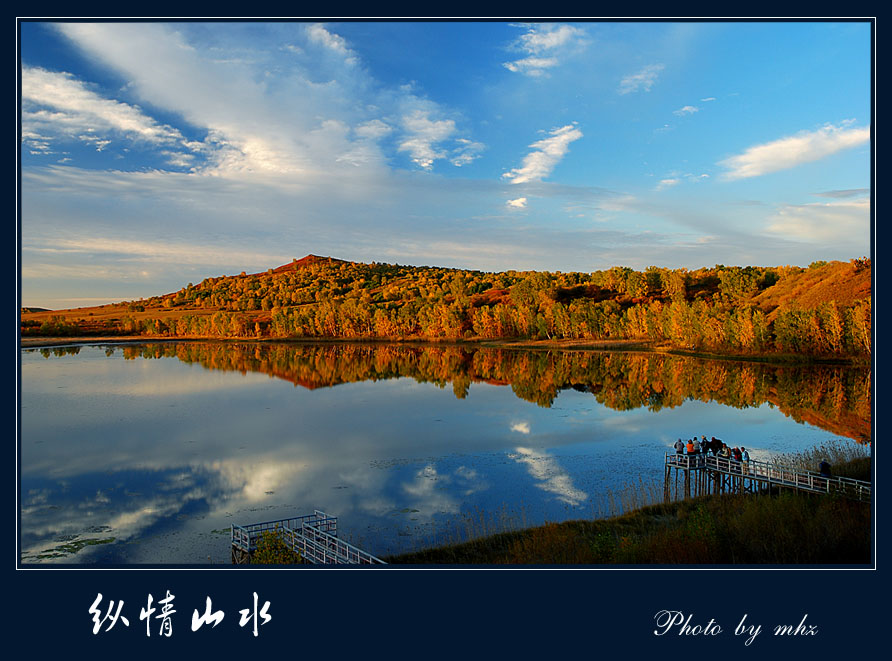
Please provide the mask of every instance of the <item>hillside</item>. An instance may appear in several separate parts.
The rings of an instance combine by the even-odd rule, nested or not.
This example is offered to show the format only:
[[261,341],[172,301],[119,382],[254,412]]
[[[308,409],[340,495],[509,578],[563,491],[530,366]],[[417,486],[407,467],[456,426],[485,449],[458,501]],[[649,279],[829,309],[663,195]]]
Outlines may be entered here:
[[780,280],[772,286],[758,293],[753,299],[753,303],[769,314],[769,318],[773,319],[778,309],[793,302],[807,309],[813,309],[828,301],[834,301],[843,306],[851,306],[854,302],[871,297],[871,269],[869,264],[855,259],[852,263],[833,262],[825,264],[815,265],[806,270],[802,270]]
[[187,337],[428,339],[593,340],[644,340],[672,347],[748,354],[771,352],[828,356],[855,356],[871,353],[871,265],[868,259],[813,264],[809,267],[714,267],[695,270],[650,267],[642,272],[623,266],[595,272],[490,272],[392,264],[351,262],[311,254],[260,273],[212,277],[170,293],[143,300],[89,308],[22,313],[22,335],[70,335],[128,334]]

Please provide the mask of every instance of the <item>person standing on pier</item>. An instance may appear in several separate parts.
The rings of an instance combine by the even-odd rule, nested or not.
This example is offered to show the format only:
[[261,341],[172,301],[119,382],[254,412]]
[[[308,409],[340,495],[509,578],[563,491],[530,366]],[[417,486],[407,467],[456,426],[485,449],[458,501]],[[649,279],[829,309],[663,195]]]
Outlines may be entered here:
[[694,465],[697,466],[700,462],[701,446],[696,436],[692,440],[692,450],[690,454],[695,455],[695,461]]
[[685,449],[685,444],[679,437],[674,445],[675,451],[676,449],[676,454],[683,454]]

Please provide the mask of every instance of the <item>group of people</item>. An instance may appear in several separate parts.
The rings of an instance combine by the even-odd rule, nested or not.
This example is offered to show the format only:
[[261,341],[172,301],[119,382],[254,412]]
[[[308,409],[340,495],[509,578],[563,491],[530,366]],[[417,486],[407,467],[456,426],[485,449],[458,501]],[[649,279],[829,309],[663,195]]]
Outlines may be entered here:
[[750,460],[749,454],[744,446],[731,448],[721,440],[714,437],[708,440],[705,434],[700,441],[695,436],[685,442],[680,437],[674,445],[677,455],[683,454],[692,455],[710,455],[738,462],[746,462]]

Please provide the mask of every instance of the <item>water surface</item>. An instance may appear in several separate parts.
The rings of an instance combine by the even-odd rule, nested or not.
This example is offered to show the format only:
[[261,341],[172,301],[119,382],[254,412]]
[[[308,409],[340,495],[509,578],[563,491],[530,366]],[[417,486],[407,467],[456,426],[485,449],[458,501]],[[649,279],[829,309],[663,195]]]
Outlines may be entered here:
[[782,367],[647,354],[378,345],[233,343],[158,343],[23,350],[21,357],[21,558],[26,563],[192,564],[229,563],[229,526],[290,517],[319,509],[338,516],[341,537],[378,556],[519,525],[603,516],[635,503],[622,492],[642,499],[662,477],[663,456],[678,437],[717,436],[732,445],[746,445],[755,459],[806,448],[833,439],[870,440],[870,371],[847,367]]

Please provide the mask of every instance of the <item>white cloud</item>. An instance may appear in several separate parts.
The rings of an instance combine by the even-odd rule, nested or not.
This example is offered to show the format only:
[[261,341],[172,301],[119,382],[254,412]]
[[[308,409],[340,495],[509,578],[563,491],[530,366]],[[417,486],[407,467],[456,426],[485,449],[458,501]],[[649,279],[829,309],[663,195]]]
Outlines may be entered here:
[[[355,176],[380,174],[388,169],[386,149],[406,152],[416,166],[428,170],[440,158],[462,167],[477,158],[485,146],[470,139],[455,140],[460,133],[454,119],[436,103],[419,97],[410,86],[387,88],[368,76],[348,41],[322,24],[310,24],[296,30],[283,30],[277,25],[258,24],[257,30],[264,30],[265,48],[247,45],[239,29],[221,33],[237,42],[225,47],[243,54],[237,58],[219,59],[221,46],[205,32],[186,25],[143,23],[106,24],[71,23],[57,25],[58,30],[89,56],[110,67],[128,81],[127,93],[176,115],[208,135],[203,143],[183,142],[204,157],[189,168],[195,173],[233,179],[247,175],[266,177],[268,181],[304,181],[320,174]],[[34,138],[28,149],[46,152],[47,142]],[[39,138],[49,134],[36,125],[32,131]],[[182,155],[169,160],[182,166],[186,161]],[[396,133],[400,134],[393,144],[384,139]]]
[[568,151],[570,143],[584,136],[575,123],[551,130],[550,136],[529,146],[535,150],[525,156],[522,167],[510,170],[501,176],[509,179],[510,183],[515,184],[538,181],[550,174],[558,163]]
[[557,66],[560,62],[560,58],[576,50],[583,48],[588,42],[584,32],[578,28],[568,25],[536,24],[538,25],[527,25],[528,31],[522,35],[511,45],[510,49],[523,53],[528,56],[502,64],[511,71],[531,76],[542,76],[546,74],[546,70]]
[[682,116],[695,113],[699,111],[698,108],[690,105],[686,105],[681,108],[672,112],[678,116]]
[[699,100],[702,102],[711,102],[716,100],[716,97],[706,97],[708,98],[703,98]]
[[447,152],[436,146],[451,137],[456,129],[454,120],[432,120],[426,111],[416,110],[410,114],[402,118],[402,124],[407,136],[399,145],[398,151],[408,151],[412,161],[424,169],[430,169],[435,160],[446,158]]
[[530,426],[528,422],[519,422],[521,423],[516,423],[511,426],[511,431],[518,432],[527,435],[531,432]]
[[773,217],[769,219],[768,232],[790,239],[810,243],[823,243],[846,244],[852,241],[852,237],[866,236],[869,230],[870,214],[870,200],[866,198],[797,205],[786,205],[781,207]]
[[344,57],[344,61],[351,65],[356,64],[357,60],[354,53],[348,46],[346,41],[340,36],[330,32],[322,24],[313,24],[306,27],[306,32],[310,42],[322,46],[327,49]]
[[828,124],[816,131],[803,131],[798,134],[748,148],[744,153],[723,160],[718,164],[729,169],[723,178],[729,180],[748,178],[795,167],[804,163],[815,161],[840,151],[867,143],[870,139],[870,129],[866,127],[850,127],[851,121],[847,121],[838,126]]
[[525,208],[527,204],[527,197],[521,197],[519,198],[506,201],[507,206],[515,208]]
[[546,69],[556,66],[559,61],[555,58],[530,57],[506,63],[503,65],[513,72],[523,73],[532,76],[540,76],[544,74]]
[[464,138],[460,138],[455,141],[459,145],[451,151],[450,161],[454,166],[459,167],[469,164],[474,160],[479,157],[485,146],[481,143],[473,141]]
[[636,92],[640,90],[649,91],[655,82],[659,74],[666,66],[662,64],[652,64],[644,67],[635,74],[631,74],[623,78],[620,84],[619,93],[624,95],[630,93]]
[[354,129],[354,133],[359,137],[367,139],[377,139],[382,137],[391,133],[393,129],[386,123],[378,119],[374,119],[359,125]]
[[[105,98],[94,92],[69,73],[49,71],[38,67],[23,66],[22,71],[22,120],[23,142],[34,152],[51,152],[50,142],[60,139],[74,140],[93,145],[100,152],[112,142],[109,135],[129,141],[140,141],[156,147],[197,149],[201,144],[187,141],[177,129],[159,123],[147,116],[136,106]],[[172,158],[179,159],[181,152],[169,152]]]
[[667,178],[659,181],[655,189],[657,191],[661,191],[671,187],[675,186],[681,182],[681,179],[677,178]]
[[532,53],[539,53],[553,49],[571,42],[580,40],[583,36],[582,30],[569,25],[561,25],[556,27],[549,24],[531,26],[528,32],[519,38],[525,51]]

